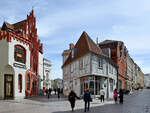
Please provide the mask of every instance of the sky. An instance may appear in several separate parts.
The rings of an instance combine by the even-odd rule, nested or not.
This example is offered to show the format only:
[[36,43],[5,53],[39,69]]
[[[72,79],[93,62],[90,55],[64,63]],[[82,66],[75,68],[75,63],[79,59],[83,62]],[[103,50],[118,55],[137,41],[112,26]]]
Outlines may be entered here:
[[150,10],[149,3],[150,5],[150,0],[0,0],[0,26],[2,26],[3,22],[6,21],[12,24],[25,19],[33,7],[36,18],[37,29],[38,31],[38,36],[44,46],[44,57],[51,61],[52,65],[50,74],[52,79],[58,78],[62,78],[62,68],[61,70],[62,62],[62,53],[64,49],[69,49],[69,43],[76,43],[83,31],[86,31],[91,38],[95,41],[98,36],[99,42],[106,40],[114,40],[123,41],[128,50],[130,55],[133,59],[140,67],[144,73],[150,73],[150,14]]

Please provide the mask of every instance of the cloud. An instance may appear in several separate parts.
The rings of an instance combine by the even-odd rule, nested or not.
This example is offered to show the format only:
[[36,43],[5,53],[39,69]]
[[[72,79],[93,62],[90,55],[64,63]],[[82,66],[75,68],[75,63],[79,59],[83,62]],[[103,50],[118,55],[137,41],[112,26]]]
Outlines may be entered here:
[[[59,1],[53,0],[47,1],[49,0],[30,0],[26,1],[22,0],[16,0],[10,1],[6,0],[1,2],[0,7],[0,22],[7,21],[10,23],[14,23],[21,20],[25,19],[27,14],[31,11],[33,5],[37,22],[38,34],[39,37],[44,44],[44,55],[50,59],[54,64],[52,67],[52,72],[53,76],[57,75],[61,76],[61,65],[62,61],[61,53],[64,49],[68,49],[70,43],[76,43],[82,32],[84,30],[89,34],[94,41],[96,37],[99,37],[101,41],[106,39],[119,40],[124,41],[124,42],[128,49],[130,54],[140,66],[145,67],[142,69],[148,71],[149,66],[150,52],[149,54],[150,48],[149,44],[150,40],[150,35],[149,31],[150,21],[149,23],[150,17],[149,13],[150,11],[150,6],[149,8],[150,0],[128,0],[124,1],[116,0],[111,1],[99,0],[90,1],[84,0],[80,1],[72,0],[63,0]],[[54,65],[58,63],[57,67]]]

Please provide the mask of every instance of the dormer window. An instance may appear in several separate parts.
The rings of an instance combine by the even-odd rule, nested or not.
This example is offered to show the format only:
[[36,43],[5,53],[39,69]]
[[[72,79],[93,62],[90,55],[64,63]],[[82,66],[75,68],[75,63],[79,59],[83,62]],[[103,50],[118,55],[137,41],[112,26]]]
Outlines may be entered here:
[[15,50],[14,58],[16,62],[24,63],[25,65],[26,61],[26,52],[25,48],[19,45],[15,45],[15,49],[14,52]]
[[73,59],[77,51],[77,48],[73,48],[72,51],[71,55],[72,53],[72,57]]

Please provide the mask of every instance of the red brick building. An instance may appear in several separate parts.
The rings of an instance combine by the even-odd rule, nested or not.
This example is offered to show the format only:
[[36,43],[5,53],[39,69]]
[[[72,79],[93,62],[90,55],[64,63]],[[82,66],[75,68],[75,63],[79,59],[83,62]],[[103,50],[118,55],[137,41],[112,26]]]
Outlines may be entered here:
[[106,40],[104,41],[100,43],[99,42],[99,47],[102,48],[103,52],[105,53],[117,64],[118,68],[118,89],[123,88],[121,89],[126,89],[126,81],[127,79],[126,74],[127,70],[126,61],[126,47],[125,47],[123,42],[119,41],[110,40]]
[[34,15],[34,11],[32,9],[32,11],[29,15],[28,14],[26,19],[16,23],[12,24],[6,22],[5,21],[0,29],[0,59],[2,59],[0,62],[1,67],[0,68],[0,82],[4,84],[0,84],[0,94],[0,98],[21,98],[28,94],[37,94],[38,90],[38,84],[39,66],[39,62],[42,55],[43,57],[43,46],[38,38],[37,33],[36,23],[36,19]]

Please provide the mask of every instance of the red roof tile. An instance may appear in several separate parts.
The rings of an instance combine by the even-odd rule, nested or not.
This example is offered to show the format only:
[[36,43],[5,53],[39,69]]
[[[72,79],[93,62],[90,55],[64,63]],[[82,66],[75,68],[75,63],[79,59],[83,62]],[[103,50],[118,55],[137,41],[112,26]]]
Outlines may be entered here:
[[88,53],[88,52],[92,52],[99,55],[107,57],[102,51],[98,45],[97,46],[91,38],[90,38],[86,32],[83,32],[76,44],[74,48],[78,49],[77,50],[73,58],[72,57],[71,51],[69,55],[69,56],[65,62],[64,63],[62,67],[63,67],[71,62],[76,59]]

